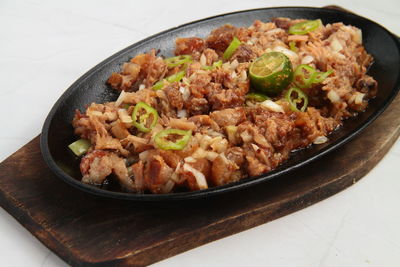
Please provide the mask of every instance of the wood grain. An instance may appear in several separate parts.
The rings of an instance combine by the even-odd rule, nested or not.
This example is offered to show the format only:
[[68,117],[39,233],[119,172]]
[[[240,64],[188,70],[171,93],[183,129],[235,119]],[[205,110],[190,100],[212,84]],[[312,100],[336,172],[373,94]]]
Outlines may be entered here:
[[96,197],[80,191],[64,183],[49,170],[42,159],[39,147],[39,136],[34,139],[0,164],[0,205],[4,208],[45,245],[68,263],[77,266],[140,266],[147,265],[201,245],[273,220],[311,205],[328,197],[344,189],[358,181],[376,165],[391,147],[400,134],[400,94],[382,115],[359,136],[339,149],[289,175],[246,189],[207,199],[192,201],[160,204],[154,203],[139,203]]
[[263,184],[243,190],[203,200],[162,204],[151,203],[147,204],[100,198],[80,191],[66,184],[52,174],[43,161],[40,153],[38,137],[33,140],[0,164],[0,204],[43,243],[68,263],[81,266],[93,265],[132,266],[143,266],[177,254],[206,243],[270,221],[308,206],[332,195],[355,183],[377,164],[396,140],[400,132],[400,96],[398,96],[386,111],[358,137],[338,150],[327,155],[321,159],[291,174]]

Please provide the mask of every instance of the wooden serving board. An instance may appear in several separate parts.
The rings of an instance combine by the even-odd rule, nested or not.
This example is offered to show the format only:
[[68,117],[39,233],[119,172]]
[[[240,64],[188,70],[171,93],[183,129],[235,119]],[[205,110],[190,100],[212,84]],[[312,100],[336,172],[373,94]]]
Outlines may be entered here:
[[147,265],[215,240],[270,221],[309,206],[334,194],[355,183],[373,168],[387,152],[400,134],[400,94],[382,115],[360,135],[339,149],[308,165],[290,174],[268,182],[242,190],[207,199],[192,201],[161,204],[133,202],[96,197],[80,191],[70,186],[59,179],[48,169],[42,158],[39,146],[38,136],[0,164],[0,205],[49,248],[68,263],[75,266],[128,266],[140,266]]

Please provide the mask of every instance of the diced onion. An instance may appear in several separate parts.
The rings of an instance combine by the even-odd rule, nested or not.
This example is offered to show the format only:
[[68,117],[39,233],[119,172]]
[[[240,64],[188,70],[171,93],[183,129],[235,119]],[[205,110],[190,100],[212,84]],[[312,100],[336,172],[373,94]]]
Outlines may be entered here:
[[131,115],[130,117],[125,109],[119,109],[118,112],[119,119],[124,123],[132,123],[132,120]]
[[295,62],[297,62],[298,58],[298,54],[284,47],[280,46],[277,46],[273,48],[273,51],[278,52],[280,52],[284,54],[290,59],[292,63]]
[[313,142],[315,144],[322,144],[327,142],[328,140],[329,139],[325,136],[318,136],[318,138],[317,136]]
[[184,161],[187,162],[192,163],[196,162],[196,159],[191,156],[189,156],[185,158]]
[[177,117],[180,118],[185,118],[187,117],[187,113],[186,109],[181,109],[183,110],[178,110],[177,113]]
[[206,155],[206,158],[211,161],[215,160],[216,157],[218,157],[218,153],[212,151],[208,151]]
[[333,38],[330,44],[330,47],[333,51],[338,52],[342,50],[343,48],[343,47],[339,41],[335,38]]
[[140,153],[139,154],[139,159],[144,161],[145,160],[147,159],[149,152],[149,150],[145,150],[147,151],[144,151]]
[[124,100],[126,95],[125,91],[121,91],[121,92],[118,98],[115,102],[115,106],[118,107],[122,104]]
[[355,104],[359,105],[360,104],[361,104],[365,95],[364,93],[356,92],[355,94],[355,98],[354,100]]
[[206,57],[203,53],[200,58],[200,61],[201,65],[205,66],[206,64]]
[[265,107],[271,111],[276,112],[285,113],[282,107],[283,106],[281,106],[273,101],[268,99],[264,101],[260,104]]
[[137,89],[140,90],[145,89],[145,85],[144,84],[140,84],[139,88]]
[[178,88],[180,89],[179,90],[182,95],[182,99],[185,101],[187,101],[189,99],[190,95],[190,90],[187,88],[182,86]]
[[340,97],[334,90],[330,90],[327,95],[328,99],[333,103],[339,102],[340,101]]
[[231,69],[234,70],[239,66],[239,62],[235,59],[236,60],[233,60],[230,64]]
[[308,56],[303,57],[301,63],[302,64],[308,64],[312,62],[313,60],[314,62],[314,57],[310,55],[306,55]]
[[199,171],[188,164],[186,162],[183,166],[184,171],[187,171],[192,173],[193,174],[200,189],[207,189],[208,187],[208,185],[205,177],[204,174]]

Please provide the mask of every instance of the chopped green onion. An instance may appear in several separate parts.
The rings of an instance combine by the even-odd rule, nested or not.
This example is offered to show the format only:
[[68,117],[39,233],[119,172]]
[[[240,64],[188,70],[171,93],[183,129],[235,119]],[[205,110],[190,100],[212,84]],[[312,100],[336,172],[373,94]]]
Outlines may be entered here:
[[87,152],[91,145],[90,141],[89,141],[85,139],[80,139],[72,143],[68,146],[69,148],[76,156],[80,156],[86,153],[88,153]]
[[[154,140],[154,142],[158,148],[165,150],[183,150],[189,141],[191,136],[192,136],[192,132],[191,130],[187,131],[178,129],[167,129],[162,131],[161,131],[155,135]],[[166,139],[169,137],[174,137],[173,141]],[[176,139],[176,136],[182,136],[178,139]]]
[[167,81],[171,83],[174,82],[178,82],[185,76],[186,72],[184,71],[181,71],[177,72],[177,73],[170,76],[166,78]]
[[201,68],[205,70],[212,70],[216,68],[220,68],[222,65],[222,60],[220,60],[215,62],[211,65],[213,66],[202,66]]
[[235,36],[225,51],[223,55],[223,58],[226,60],[228,60],[233,54],[236,50],[241,44],[240,40],[236,37]]
[[308,33],[317,29],[322,23],[320,19],[316,19],[318,20],[312,20],[306,21],[293,25],[289,28],[288,33],[294,35],[304,35]]
[[181,55],[179,56],[171,57],[164,60],[167,65],[167,67],[171,68],[174,67],[187,63],[192,62],[192,57],[189,55]]
[[164,80],[161,80],[159,81],[153,85],[152,89],[155,90],[159,90],[163,88],[164,86]]
[[296,45],[296,42],[292,41],[290,42],[289,43],[289,47],[291,51],[296,52],[298,51],[298,49]]
[[[159,116],[156,110],[144,102],[140,102],[136,104],[132,114],[133,125],[140,131],[143,132],[150,132],[151,130],[156,124]],[[151,122],[149,126],[147,126],[147,119],[151,118]],[[142,110],[144,110],[144,113],[141,113]]]
[[[304,112],[306,109],[308,105],[308,97],[303,91],[298,88],[294,87],[292,87],[287,91],[285,95],[285,99],[289,102],[290,106],[290,109],[296,112]],[[301,105],[299,110],[298,105]]]
[[164,79],[159,81],[153,85],[152,89],[155,90],[159,90],[163,88],[165,83],[164,84],[164,80],[168,81],[170,83],[175,82],[179,82],[185,76],[186,72],[187,71],[180,71]]

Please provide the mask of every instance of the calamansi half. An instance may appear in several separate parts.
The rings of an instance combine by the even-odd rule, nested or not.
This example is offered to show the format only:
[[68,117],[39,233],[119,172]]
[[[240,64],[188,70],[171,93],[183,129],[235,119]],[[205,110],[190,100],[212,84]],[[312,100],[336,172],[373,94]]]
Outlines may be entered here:
[[284,89],[288,86],[292,79],[293,75],[292,65],[288,57],[284,54],[280,52],[269,52],[256,59],[250,66],[249,70],[249,74],[250,80],[252,87],[258,91],[262,92],[269,95],[277,95]]

